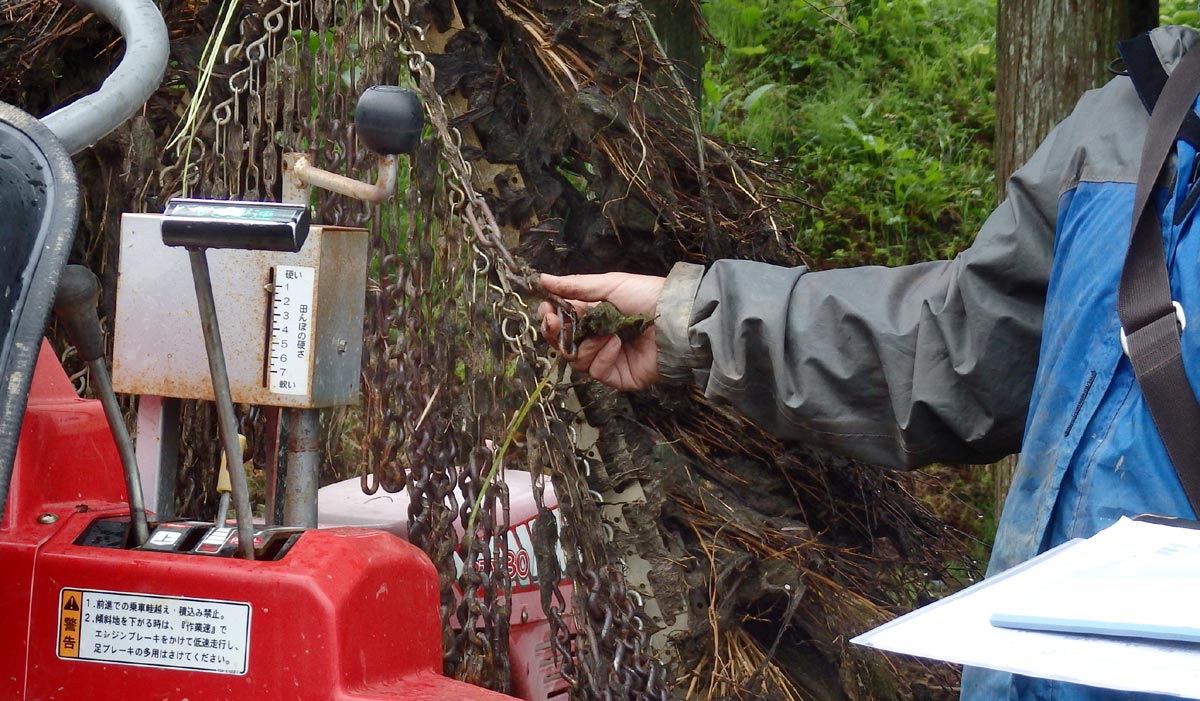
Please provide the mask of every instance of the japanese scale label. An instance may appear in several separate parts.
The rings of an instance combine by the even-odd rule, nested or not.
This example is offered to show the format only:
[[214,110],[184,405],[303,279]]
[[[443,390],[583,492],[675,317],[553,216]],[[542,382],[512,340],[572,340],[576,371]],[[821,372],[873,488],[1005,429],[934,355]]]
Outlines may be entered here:
[[271,327],[268,363],[267,386],[274,393],[293,395],[304,395],[308,393],[312,344],[312,322],[315,274],[315,268],[302,266],[276,266],[271,304]]
[[58,658],[240,675],[247,672],[251,609],[248,603],[81,589],[62,589],[58,627]]

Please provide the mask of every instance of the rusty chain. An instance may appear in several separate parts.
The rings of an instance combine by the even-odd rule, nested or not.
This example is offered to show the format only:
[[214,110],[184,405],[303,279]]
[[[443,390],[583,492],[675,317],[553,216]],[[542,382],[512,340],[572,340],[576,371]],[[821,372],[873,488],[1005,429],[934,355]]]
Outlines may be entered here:
[[[578,451],[559,380],[562,369],[540,344],[533,310],[538,288],[531,270],[507,249],[492,210],[474,187],[472,165],[462,154],[463,138],[436,88],[436,69],[418,48],[427,44],[426,30],[413,22],[409,0],[280,0],[242,13],[235,35],[222,50],[218,83],[196,135],[180,139],[159,176],[164,193],[180,192],[238,199],[277,199],[281,153],[304,150],[323,168],[369,180],[370,163],[358,157],[349,111],[366,85],[398,82],[404,69],[423,98],[433,137],[412,157],[406,196],[374,209],[328,192],[315,194],[314,222],[369,227],[376,266],[368,292],[361,425],[348,429],[357,435],[363,492],[407,490],[411,540],[428,554],[438,570],[446,673],[503,692],[512,687],[508,645],[512,584],[507,571],[508,495],[504,465],[522,465],[532,478],[538,513],[534,536],[543,606],[551,623],[552,647],[575,698],[666,699],[669,680],[651,652],[635,592],[628,589],[618,561],[605,550],[606,532],[595,494],[588,488],[589,460]],[[547,476],[553,480],[564,525],[561,533],[544,497]],[[572,613],[558,586],[568,578],[576,587]],[[562,544],[567,571],[560,571],[554,549]],[[242,426],[253,434],[253,417],[246,415]]]

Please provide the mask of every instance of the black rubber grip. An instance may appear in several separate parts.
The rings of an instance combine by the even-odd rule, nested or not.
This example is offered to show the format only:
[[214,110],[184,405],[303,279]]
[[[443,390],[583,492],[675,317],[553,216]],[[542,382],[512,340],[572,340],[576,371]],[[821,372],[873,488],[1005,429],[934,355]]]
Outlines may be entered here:
[[89,269],[78,265],[68,265],[63,269],[57,290],[54,311],[70,340],[84,361],[90,362],[103,357],[105,350],[104,338],[97,312],[100,290],[98,279]]

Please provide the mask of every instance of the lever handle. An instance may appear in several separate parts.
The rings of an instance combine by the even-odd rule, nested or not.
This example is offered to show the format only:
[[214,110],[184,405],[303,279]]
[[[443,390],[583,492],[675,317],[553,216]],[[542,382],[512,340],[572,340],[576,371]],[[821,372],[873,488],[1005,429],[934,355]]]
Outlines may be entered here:
[[104,357],[105,348],[103,335],[97,311],[100,289],[98,278],[88,269],[79,265],[68,265],[63,269],[56,293],[54,312],[83,360],[89,363]]
[[[232,487],[227,455],[222,452],[218,476],[218,481],[216,489],[218,494],[226,494],[232,492]],[[245,452],[248,445],[248,440],[246,436],[239,433],[238,440],[241,457],[245,459]],[[242,463],[241,468],[245,470],[249,461]]]
[[146,542],[149,536],[139,475],[133,443],[125,426],[120,406],[114,393],[104,358],[105,345],[97,311],[100,289],[96,276],[87,268],[77,265],[68,265],[63,269],[56,293],[54,311],[82,359],[87,362],[92,374],[94,388],[102,406],[119,453],[128,494],[134,546],[139,546]]
[[355,124],[358,136],[368,148],[380,155],[393,155],[412,152],[419,142],[424,124],[422,106],[419,96],[412,90],[398,86],[386,85],[376,85],[368,88],[361,94],[355,109]]

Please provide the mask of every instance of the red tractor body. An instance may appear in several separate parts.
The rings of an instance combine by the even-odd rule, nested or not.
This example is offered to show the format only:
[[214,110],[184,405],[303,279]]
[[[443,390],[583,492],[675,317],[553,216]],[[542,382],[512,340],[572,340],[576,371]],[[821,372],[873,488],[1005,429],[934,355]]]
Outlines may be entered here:
[[353,528],[302,531],[276,559],[249,560],[175,551],[118,548],[128,516],[117,453],[98,402],[78,399],[53,353],[44,346],[34,376],[0,538],[0,603],[6,630],[0,637],[0,697],[18,699],[240,699],[273,697],[295,699],[506,699],[501,695],[443,677],[436,573],[422,552],[388,532]]

